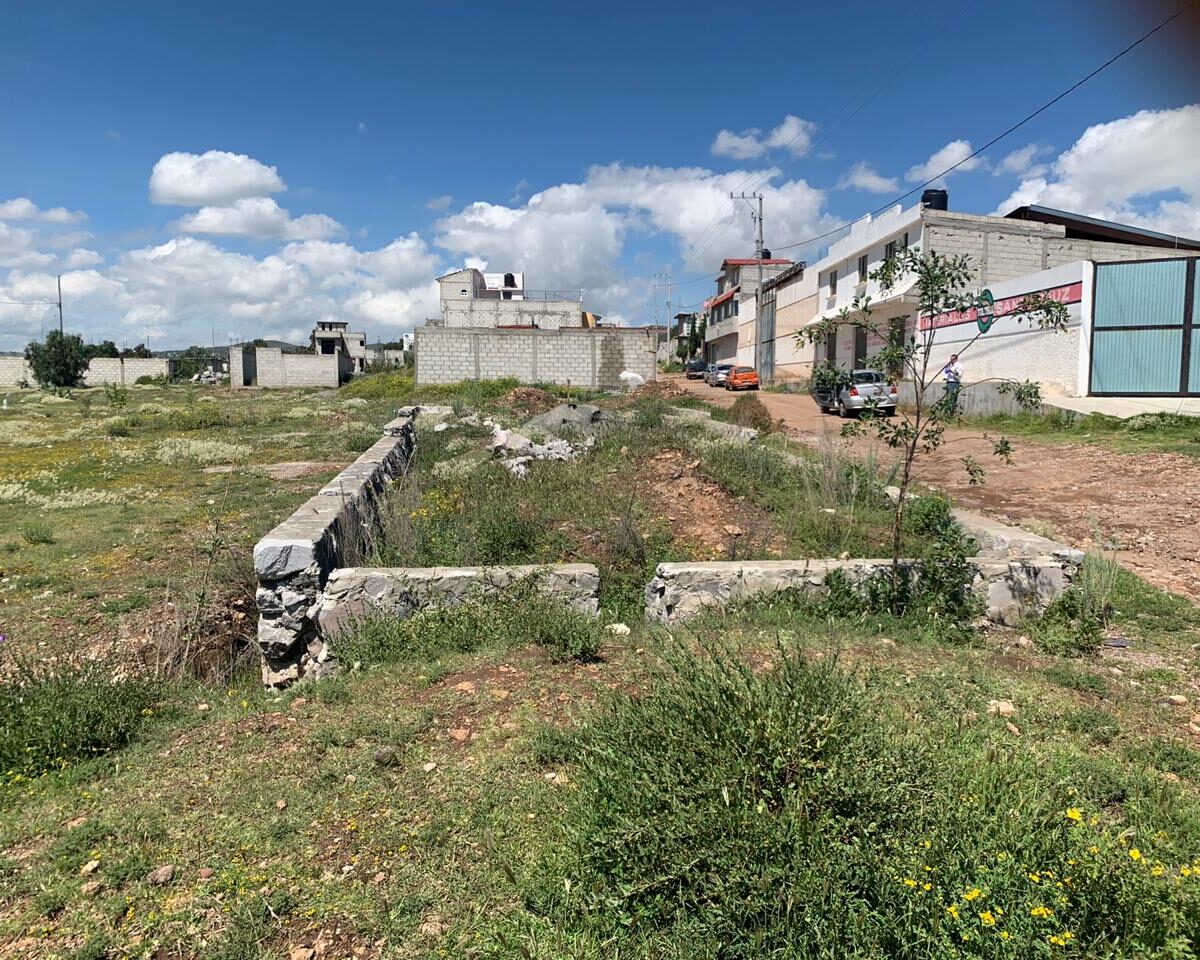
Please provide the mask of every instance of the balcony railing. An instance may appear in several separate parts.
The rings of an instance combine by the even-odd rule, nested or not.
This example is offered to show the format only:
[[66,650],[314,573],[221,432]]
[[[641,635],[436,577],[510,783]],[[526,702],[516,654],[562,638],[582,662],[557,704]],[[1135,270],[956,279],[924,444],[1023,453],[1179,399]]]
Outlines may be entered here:
[[737,317],[733,316],[714,324],[709,324],[706,329],[705,336],[705,342],[711,342],[725,336],[736,333],[738,322]]
[[481,290],[476,292],[474,299],[485,300],[541,301],[543,302],[556,301],[583,302],[583,290],[512,290]]

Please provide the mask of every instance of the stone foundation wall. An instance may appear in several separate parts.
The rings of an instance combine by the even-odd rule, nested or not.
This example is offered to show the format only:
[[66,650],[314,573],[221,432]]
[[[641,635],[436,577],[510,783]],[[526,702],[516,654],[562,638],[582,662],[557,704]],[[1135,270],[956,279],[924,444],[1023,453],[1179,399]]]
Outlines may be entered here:
[[253,550],[258,587],[256,597],[259,613],[258,640],[263,658],[264,684],[279,689],[305,677],[317,678],[335,673],[336,666],[314,619],[322,591],[333,570],[354,564],[366,531],[374,524],[380,495],[394,478],[405,473],[416,450],[415,410],[387,424],[385,436],[262,539]]
[[484,595],[497,593],[523,581],[531,581],[539,591],[581,612],[597,616],[599,608],[599,570],[591,564],[561,564],[544,566],[528,565],[482,567],[378,568],[345,568],[334,571],[328,579],[317,606],[315,617],[321,635],[328,638],[373,614],[385,614],[403,619],[423,608],[455,604]]
[[[681,622],[707,609],[791,589],[817,597],[827,592],[826,579],[834,569],[843,572],[851,584],[860,584],[872,577],[890,572],[890,559],[811,559],[805,560],[709,562],[660,564],[645,591],[647,620],[668,623]],[[1007,559],[979,559],[970,561],[976,572],[972,589],[984,601],[986,618],[994,623],[1013,626],[1026,617],[1040,612],[1070,585],[1076,568],[1050,556]],[[905,561],[906,569],[919,573],[919,561]]]

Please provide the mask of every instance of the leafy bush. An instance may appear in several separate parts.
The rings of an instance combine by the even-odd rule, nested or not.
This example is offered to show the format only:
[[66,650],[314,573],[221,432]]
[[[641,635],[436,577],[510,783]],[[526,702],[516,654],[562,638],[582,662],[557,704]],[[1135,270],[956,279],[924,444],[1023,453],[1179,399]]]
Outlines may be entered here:
[[165,375],[143,375],[136,378],[135,385],[144,386],[166,386],[169,381]]
[[[1124,773],[1100,761],[1056,764],[1040,753],[996,747],[987,736],[889,713],[885,693],[893,685],[848,675],[830,658],[815,662],[781,647],[770,669],[759,672],[710,643],[698,652],[671,644],[660,673],[641,695],[616,694],[609,710],[582,730],[561,847],[548,854],[526,883],[527,902],[540,920],[526,928],[545,938],[549,957],[554,943],[592,944],[596,956],[756,958],[1113,956],[1183,956],[1200,931],[1195,835],[1157,832],[1174,815],[1173,796],[1144,775]],[[1124,798],[1121,809],[1103,808],[1116,795]]]
[[25,356],[39,385],[45,388],[68,388],[80,385],[89,360],[82,338],[74,334],[65,334],[57,330],[52,330],[47,333],[43,342],[32,342],[26,347]]
[[742,394],[735,400],[728,413],[728,421],[744,427],[752,428],[762,433],[769,433],[776,429],[777,425],[770,415],[765,405],[759,397],[751,394]]
[[1052,602],[1032,631],[1035,640],[1041,648],[1053,653],[1072,656],[1084,656],[1094,654],[1102,642],[1105,630],[1108,626],[1114,613],[1112,600],[1120,570],[1115,558],[1094,552],[1086,557],[1078,572],[1072,585]]
[[106,753],[128,743],[146,720],[162,690],[156,680],[116,674],[112,664],[96,660],[35,664],[18,659],[0,681],[0,778],[11,780],[62,768],[73,762]]
[[123,409],[128,404],[128,390],[124,387],[117,384],[108,383],[104,385],[104,391],[107,404],[115,410]]
[[456,604],[425,609],[405,619],[378,616],[362,624],[359,629],[337,640],[333,648],[342,662],[374,665],[407,660],[433,658],[447,653],[468,652],[484,649],[514,649],[533,644],[546,648],[554,660],[586,660],[594,658],[601,640],[601,626],[595,617],[572,609],[538,591],[533,581],[523,581],[498,596],[478,596]]
[[127,437],[131,435],[130,423],[126,418],[114,417],[105,420],[103,424],[106,435],[110,437]]

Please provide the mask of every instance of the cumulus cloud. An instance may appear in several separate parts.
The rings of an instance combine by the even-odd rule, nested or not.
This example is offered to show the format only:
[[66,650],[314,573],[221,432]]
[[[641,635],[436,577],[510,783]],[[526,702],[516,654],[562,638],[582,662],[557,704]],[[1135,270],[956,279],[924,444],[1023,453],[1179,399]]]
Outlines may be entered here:
[[961,162],[954,172],[965,172],[977,169],[983,165],[983,161],[977,157],[967,160],[973,150],[969,141],[960,139],[950,142],[930,156],[924,163],[912,166],[906,173],[906,179],[910,182],[922,182],[937,177],[939,184],[944,179],[940,175],[950,167]]
[[996,166],[993,172],[996,176],[1003,175],[1030,177],[1037,177],[1042,175],[1049,169],[1047,165],[1037,162],[1038,158],[1050,149],[1035,143],[1013,151],[1007,154]]
[[157,161],[151,173],[149,184],[151,200],[157,204],[185,206],[226,206],[240,199],[283,191],[287,188],[274,166],[268,166],[247,155],[215,150],[210,150],[202,154],[175,152],[166,154]]
[[0,203],[0,221],[36,221],[61,224],[72,223],[86,219],[86,215],[80,211],[71,211],[63,207],[41,209],[28,197],[17,197]]
[[805,155],[811,147],[813,135],[817,128],[816,123],[788,114],[780,124],[764,135],[761,129],[751,128],[738,134],[726,129],[719,131],[711,147],[711,153],[740,160],[759,157],[772,150],[783,149],[797,157]]
[[1046,176],[1027,177],[997,209],[1000,214],[1025,204],[1040,204],[1100,218],[1124,222],[1171,234],[1200,237],[1200,107],[1198,103],[1174,109],[1146,110],[1117,120],[1088,127],[1076,142],[1054,160]]
[[325,239],[344,233],[344,228],[334,219],[322,214],[307,214],[293,219],[288,211],[280,207],[273,198],[266,197],[250,197],[237,200],[229,206],[207,206],[178,220],[175,227],[183,233],[246,236],[258,238],[307,239]]
[[842,176],[836,185],[838,189],[852,188],[873,193],[897,193],[900,189],[899,179],[886,177],[879,173],[868,163],[861,160]]
[[443,195],[435,198],[432,198],[426,202],[426,209],[436,212],[446,211],[452,205],[454,198],[452,195]]

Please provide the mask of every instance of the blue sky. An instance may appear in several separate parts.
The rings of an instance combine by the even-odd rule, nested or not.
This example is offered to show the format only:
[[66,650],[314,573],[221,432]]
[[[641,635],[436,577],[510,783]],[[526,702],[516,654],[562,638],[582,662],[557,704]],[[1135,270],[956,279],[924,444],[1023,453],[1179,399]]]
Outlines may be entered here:
[[[162,346],[254,335],[299,337],[319,316],[341,316],[388,338],[437,313],[431,278],[466,262],[525,270],[529,286],[584,289],[589,308],[635,324],[653,319],[650,284],[658,271],[686,280],[713,274],[722,257],[750,253],[751,222],[723,195],[744,185],[766,189],[766,245],[777,246],[825,231],[874,207],[982,143],[1100,63],[1164,16],[1157,5],[1119,14],[1120,5],[1095,4],[1086,18],[1069,2],[928,2],[904,7],[868,1],[846,10],[617,2],[577,9],[571,4],[164,3],[9,3],[5,9],[10,45],[0,64],[0,119],[0,300],[42,300],[61,271],[70,324],[87,335]],[[948,180],[952,208],[987,214],[1010,201],[1035,200],[1184,233],[1200,234],[1200,88],[1184,37],[1167,30]],[[46,309],[0,304],[0,350],[17,349],[41,329]],[[682,287],[676,303],[700,299],[710,288],[708,278]]]

